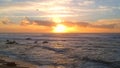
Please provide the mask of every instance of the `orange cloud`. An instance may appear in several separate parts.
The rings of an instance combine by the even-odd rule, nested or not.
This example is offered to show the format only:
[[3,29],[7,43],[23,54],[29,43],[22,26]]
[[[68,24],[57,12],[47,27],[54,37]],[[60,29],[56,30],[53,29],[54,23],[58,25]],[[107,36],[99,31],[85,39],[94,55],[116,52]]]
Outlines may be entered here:
[[104,20],[100,20],[92,24],[99,26],[107,28],[118,29],[120,29],[120,19],[113,19],[109,20],[105,19]]
[[2,17],[4,18],[0,18],[0,24],[12,24],[12,22],[10,21],[11,20],[6,17]]
[[[57,25],[57,24],[51,21],[47,21],[35,20],[31,20],[28,18],[23,19],[23,20],[19,22],[21,23],[16,24],[10,20],[6,18],[7,19],[1,19],[0,22],[0,32],[20,32],[24,33],[22,32],[38,33],[42,32],[46,33],[51,32],[53,31],[53,27]],[[68,30],[67,32],[82,33],[103,33],[101,32],[106,33],[104,32],[111,33],[120,33],[120,20],[118,19],[115,19],[111,20],[101,20],[94,22],[89,23],[91,22],[75,22],[65,21],[61,23],[66,26],[67,26]]]

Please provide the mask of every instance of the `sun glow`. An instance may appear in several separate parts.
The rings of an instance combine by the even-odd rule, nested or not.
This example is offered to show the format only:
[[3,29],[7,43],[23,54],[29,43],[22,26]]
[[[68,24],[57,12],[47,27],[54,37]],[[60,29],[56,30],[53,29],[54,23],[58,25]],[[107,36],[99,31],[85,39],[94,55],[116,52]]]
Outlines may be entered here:
[[53,32],[56,33],[64,33],[68,32],[68,28],[65,24],[64,26],[64,19],[63,21],[60,17],[56,16],[57,17],[52,18],[52,21],[57,25],[53,26]]
[[65,25],[61,24],[56,24],[58,25],[54,27],[53,32],[58,33],[62,33],[67,32],[67,27]]
[[58,17],[54,17],[52,20],[53,22],[58,24],[63,22],[63,20]]

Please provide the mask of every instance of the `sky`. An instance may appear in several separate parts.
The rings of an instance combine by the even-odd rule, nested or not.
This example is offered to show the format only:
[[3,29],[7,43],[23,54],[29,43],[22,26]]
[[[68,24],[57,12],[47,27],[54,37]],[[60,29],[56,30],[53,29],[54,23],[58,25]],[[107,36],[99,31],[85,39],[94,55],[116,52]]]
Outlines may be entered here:
[[[65,28],[63,32],[98,32],[119,33],[120,31],[120,0],[0,0],[0,32],[51,32],[58,28],[56,27],[62,24],[62,25],[61,29]],[[55,23],[57,22],[62,22],[60,23]],[[60,29],[61,28],[57,29],[60,30]],[[80,29],[78,30],[75,29]]]

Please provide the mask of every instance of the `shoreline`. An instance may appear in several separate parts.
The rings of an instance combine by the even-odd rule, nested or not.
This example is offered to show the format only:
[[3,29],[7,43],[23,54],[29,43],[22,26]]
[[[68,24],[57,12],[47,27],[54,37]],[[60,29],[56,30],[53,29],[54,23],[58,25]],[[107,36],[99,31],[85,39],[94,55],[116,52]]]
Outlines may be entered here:
[[30,63],[24,61],[18,60],[16,60],[12,58],[10,58],[6,56],[0,54],[0,68],[38,68],[38,66],[36,65],[34,65]]

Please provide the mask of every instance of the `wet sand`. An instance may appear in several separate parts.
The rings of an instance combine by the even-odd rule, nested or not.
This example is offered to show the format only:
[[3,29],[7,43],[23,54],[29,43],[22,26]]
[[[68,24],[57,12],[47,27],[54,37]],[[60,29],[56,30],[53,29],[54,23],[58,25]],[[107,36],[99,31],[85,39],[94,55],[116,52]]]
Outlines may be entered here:
[[12,59],[6,56],[0,55],[0,68],[36,68],[38,67],[34,65],[27,62],[22,62],[24,61]]

